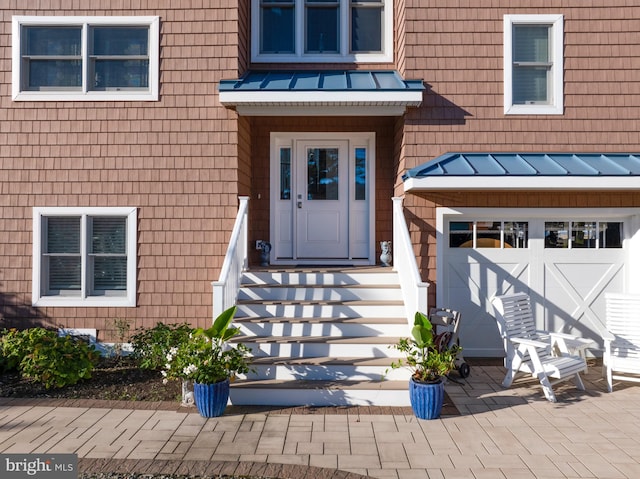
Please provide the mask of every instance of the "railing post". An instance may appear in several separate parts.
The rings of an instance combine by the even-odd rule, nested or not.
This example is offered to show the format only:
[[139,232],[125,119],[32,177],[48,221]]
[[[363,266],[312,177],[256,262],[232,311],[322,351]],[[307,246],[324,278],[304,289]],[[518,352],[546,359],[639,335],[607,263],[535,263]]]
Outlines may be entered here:
[[398,272],[403,295],[408,323],[413,325],[413,319],[416,311],[420,311],[428,314],[427,308],[428,306],[427,289],[429,285],[427,282],[423,282],[421,278],[403,211],[403,198],[397,197],[393,197],[393,242],[395,259],[394,260],[394,270]]
[[213,304],[213,318],[218,317],[222,312],[235,304],[239,290],[242,276],[242,272],[248,268],[248,205],[249,197],[242,195],[239,199],[239,207],[227,250],[221,270],[219,280],[212,282]]

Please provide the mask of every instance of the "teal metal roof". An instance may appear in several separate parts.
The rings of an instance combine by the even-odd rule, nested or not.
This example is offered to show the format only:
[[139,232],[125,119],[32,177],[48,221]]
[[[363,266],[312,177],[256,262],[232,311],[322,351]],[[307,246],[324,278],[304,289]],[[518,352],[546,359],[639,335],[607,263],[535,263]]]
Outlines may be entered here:
[[368,91],[372,92],[387,91],[424,91],[424,85],[422,80],[404,80],[397,71],[369,71],[351,70],[329,71],[303,71],[249,71],[239,79],[227,80],[221,80],[219,86],[220,92],[239,91],[258,91],[265,92],[286,91],[290,92],[299,91],[315,92],[320,91]]
[[328,115],[353,115],[366,116],[387,115],[396,116],[404,114],[407,107],[416,107],[421,104],[425,87],[422,80],[406,80],[396,71],[376,71],[344,70],[316,71],[300,70],[298,71],[249,71],[239,79],[221,80],[219,86],[219,99],[222,105],[236,109],[240,115],[296,115],[305,116]]
[[404,179],[431,176],[617,176],[640,175],[640,154],[616,154],[524,153],[448,153],[406,172]]
[[407,171],[403,176],[405,183],[405,190],[466,189],[615,189],[640,189],[640,154],[602,153],[448,153]]

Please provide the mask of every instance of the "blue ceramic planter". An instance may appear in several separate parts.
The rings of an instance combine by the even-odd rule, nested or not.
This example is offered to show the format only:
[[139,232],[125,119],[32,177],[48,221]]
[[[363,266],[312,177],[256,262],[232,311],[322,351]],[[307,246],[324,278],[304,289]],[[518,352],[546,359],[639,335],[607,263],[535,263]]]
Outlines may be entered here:
[[194,397],[197,408],[202,417],[217,417],[222,415],[227,405],[229,394],[229,388],[230,380],[226,379],[227,380],[212,384],[206,384],[194,383]]
[[423,383],[414,381],[412,377],[409,384],[410,402],[415,416],[421,419],[435,419],[439,418],[443,404],[444,394],[444,385],[442,381],[435,383]]

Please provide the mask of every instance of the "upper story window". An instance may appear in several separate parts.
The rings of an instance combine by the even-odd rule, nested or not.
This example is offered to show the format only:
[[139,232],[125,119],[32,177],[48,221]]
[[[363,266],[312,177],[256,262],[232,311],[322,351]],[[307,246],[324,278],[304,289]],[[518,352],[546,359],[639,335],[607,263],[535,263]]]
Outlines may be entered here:
[[504,15],[504,114],[563,114],[563,15]]
[[136,264],[137,210],[133,208],[79,208],[53,207],[49,208],[34,208],[33,218],[34,230],[33,257],[33,306],[136,306]]
[[258,62],[388,62],[393,61],[393,16],[391,0],[252,0],[252,60]]
[[159,17],[30,17],[14,16],[13,21],[13,77],[12,81],[13,99],[18,101],[105,100],[158,100],[159,68]]

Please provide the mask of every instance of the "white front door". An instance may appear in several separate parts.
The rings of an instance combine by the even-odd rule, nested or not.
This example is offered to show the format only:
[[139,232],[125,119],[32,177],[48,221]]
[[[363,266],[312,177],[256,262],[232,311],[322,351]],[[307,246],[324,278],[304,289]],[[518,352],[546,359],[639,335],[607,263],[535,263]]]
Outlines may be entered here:
[[600,333],[604,328],[604,293],[609,292],[626,292],[629,287],[629,270],[625,266],[630,256],[634,224],[629,210],[586,210],[478,209],[471,208],[448,215],[440,215],[438,246],[439,255],[437,305],[459,310],[462,314],[460,329],[461,344],[467,356],[501,356],[503,352],[490,301],[494,295],[518,292],[529,293],[534,304],[538,328],[563,332],[592,339],[601,347]]
[[303,134],[272,134],[271,193],[271,227],[272,247],[271,262],[275,264],[300,263],[357,263],[370,264],[374,258],[372,222],[372,212],[369,206],[372,193],[373,134],[330,134],[307,133]]
[[336,259],[348,257],[348,171],[348,141],[312,141],[302,140],[297,142],[296,148],[297,180],[295,198],[296,249],[298,259],[319,258]]

